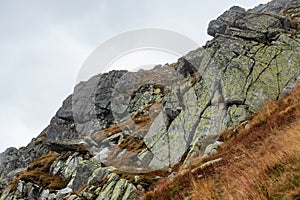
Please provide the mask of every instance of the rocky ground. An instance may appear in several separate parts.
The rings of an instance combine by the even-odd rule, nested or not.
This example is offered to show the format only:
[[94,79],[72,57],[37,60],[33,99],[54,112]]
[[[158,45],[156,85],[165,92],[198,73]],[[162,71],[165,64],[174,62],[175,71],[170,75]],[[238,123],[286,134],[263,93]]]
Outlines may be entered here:
[[189,53],[171,65],[157,66],[151,70],[141,70],[137,72],[115,71],[94,76],[88,81],[79,83],[75,88],[73,94],[68,97],[44,131],[27,146],[19,149],[11,148],[0,154],[0,179],[1,199],[136,199],[149,189],[151,185],[164,177],[175,176],[179,169],[188,168],[193,156],[206,156],[212,154],[220,143],[217,140],[220,132],[231,128],[259,109],[269,99],[277,100],[290,91],[298,82],[300,70],[300,0],[274,0],[267,4],[258,6],[249,10],[234,6],[217,18],[209,23],[208,32],[214,38],[205,45]]

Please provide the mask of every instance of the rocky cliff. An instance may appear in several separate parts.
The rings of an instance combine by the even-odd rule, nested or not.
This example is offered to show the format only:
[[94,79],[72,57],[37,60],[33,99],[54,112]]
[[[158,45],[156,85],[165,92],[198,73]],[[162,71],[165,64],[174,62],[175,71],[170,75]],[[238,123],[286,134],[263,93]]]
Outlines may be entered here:
[[136,199],[155,182],[164,176],[171,176],[180,168],[188,167],[190,157],[208,155],[214,152],[217,145],[218,133],[234,126],[261,107],[265,101],[279,99],[296,85],[299,78],[300,68],[300,0],[274,0],[267,4],[258,6],[249,10],[234,6],[217,18],[209,23],[208,34],[215,37],[205,45],[187,54],[174,63],[158,66],[151,70],[141,70],[137,72],[117,71],[97,75],[85,82],[78,83],[73,94],[68,97],[52,119],[48,127],[27,146],[19,149],[11,148],[0,154],[0,177],[1,199],[130,199]]

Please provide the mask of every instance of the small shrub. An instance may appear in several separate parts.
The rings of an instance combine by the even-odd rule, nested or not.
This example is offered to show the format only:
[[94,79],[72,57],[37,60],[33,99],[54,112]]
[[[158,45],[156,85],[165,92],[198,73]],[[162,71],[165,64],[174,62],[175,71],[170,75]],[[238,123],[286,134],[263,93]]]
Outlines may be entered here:
[[170,186],[172,190],[171,191],[170,193],[173,198],[176,194],[178,194],[181,189],[181,187],[177,185],[172,185]]

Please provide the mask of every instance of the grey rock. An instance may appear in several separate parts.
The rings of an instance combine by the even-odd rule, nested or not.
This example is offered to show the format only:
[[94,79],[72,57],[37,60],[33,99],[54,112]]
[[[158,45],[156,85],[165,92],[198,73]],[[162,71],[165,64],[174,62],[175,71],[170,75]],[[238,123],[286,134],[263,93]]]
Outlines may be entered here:
[[50,193],[48,197],[48,200],[55,200],[56,198],[56,194],[52,193]]
[[9,187],[5,189],[2,193],[0,197],[0,200],[9,200],[13,198],[10,196],[10,194],[11,188]]
[[115,169],[113,167],[109,167],[107,168],[99,168],[94,171],[93,172],[93,173],[88,180],[88,185],[95,185],[101,183],[104,179],[105,178]]
[[47,188],[46,190],[43,190],[41,194],[39,199],[42,200],[48,200],[48,199],[50,192]]
[[88,180],[95,170],[101,167],[101,163],[92,159],[84,161],[83,161],[80,163],[78,165],[75,170],[75,174],[74,172],[72,176],[73,182],[72,180],[72,185],[71,189],[74,191],[76,191],[80,189]]
[[251,11],[258,12],[267,12],[277,14],[281,14],[283,10],[287,8],[292,6],[296,6],[299,5],[299,1],[297,0],[274,0],[276,1],[272,1],[266,4],[262,4],[258,6],[253,9],[249,10]]
[[72,104],[72,95],[70,95],[65,99],[67,100],[64,100],[62,107],[57,111],[56,116],[60,119],[67,121],[73,122],[74,121],[73,117]]
[[63,195],[71,193],[73,190],[70,188],[65,188],[60,190],[59,189],[58,193]]
[[85,135],[89,135],[98,130],[108,127],[113,120],[110,106],[113,89],[120,77],[124,75],[127,71],[114,71],[112,72],[95,76],[86,82],[82,82],[75,87],[74,93],[65,100],[62,106],[51,121],[46,139],[49,142],[64,140],[68,139],[69,140],[81,138]]
[[179,72],[179,73],[184,76],[182,77],[187,77],[195,73],[197,70],[193,64],[188,61],[188,60],[183,57],[179,59],[177,65],[175,66],[175,70]]
[[22,189],[23,189],[22,194],[24,194],[25,195],[27,199],[35,199],[39,198],[40,194],[40,187],[38,185],[28,182],[29,183],[24,184],[26,183],[23,184]]
[[176,82],[177,82],[178,78],[174,69],[169,67],[162,67],[164,68],[154,69],[151,71],[136,72],[132,72],[128,73],[121,77],[120,81],[116,84],[115,89],[113,93],[113,100],[111,105],[112,109],[113,115],[116,121],[121,121],[128,120],[134,112],[141,111],[145,107],[149,106],[150,102],[156,102],[160,101],[163,95],[161,89],[159,92],[155,92],[156,89],[153,84],[160,85],[164,87],[171,85]]
[[225,12],[216,20],[214,20],[209,23],[208,30],[208,34],[212,36],[216,36],[217,32],[219,34],[224,34],[227,27],[232,26],[233,26],[235,21],[241,17],[245,15],[245,9],[242,8],[237,6],[234,6]]
[[207,146],[204,152],[204,155],[202,156],[209,156],[217,153],[217,148],[220,147],[218,146],[222,144],[222,142],[217,141],[215,142],[214,143]]
[[136,183],[140,180],[140,176],[136,176],[138,175],[134,176],[134,182]]
[[62,200],[66,198],[71,192],[72,192],[74,191],[70,188],[66,187],[67,188],[64,188],[60,190],[58,190],[55,196],[55,199]]
[[83,159],[82,157],[76,155],[72,155],[74,156],[69,157],[66,162],[66,167],[65,167],[63,172],[62,173],[65,179],[68,179],[73,173],[76,169],[78,165]]
[[208,166],[213,165],[213,164],[221,161],[222,159],[223,158],[218,158],[213,160],[212,160],[205,163],[196,168],[195,168],[192,170],[191,171],[193,174],[196,170],[201,169],[202,169]]
[[122,200],[132,200],[136,199],[138,195],[137,194],[136,192],[137,190],[135,186],[131,184],[128,184],[126,189],[122,198]]
[[177,174],[177,172],[173,172],[167,177],[170,178],[174,178]]
[[290,20],[287,18],[280,15],[272,15],[267,13],[263,13],[263,11],[253,12],[253,10],[247,11],[239,7],[234,6],[219,17],[215,20],[211,21],[208,28],[208,34],[214,36],[214,37],[220,34],[228,35],[232,37],[239,37],[248,40],[254,40],[260,42],[269,42],[275,40],[279,33],[284,29],[288,29],[290,26]]
[[50,173],[54,175],[58,175],[62,177],[66,180],[70,179],[73,173],[76,169],[78,165],[83,159],[79,154],[77,152],[67,158],[67,160],[62,159],[63,156],[64,158],[64,153],[63,155],[58,157],[52,164],[50,168]]
[[73,95],[71,95],[67,97],[67,98],[63,103],[62,107],[60,108],[56,114],[51,120],[46,137],[46,141],[48,142],[52,141],[50,142],[60,141],[67,138],[70,139],[75,139],[79,137],[79,133],[76,130],[74,126],[73,109],[72,103],[73,99]]
[[122,198],[124,195],[125,194],[128,183],[128,181],[124,179],[120,179],[116,184],[114,187],[114,189],[112,193],[111,199],[113,200],[117,200]]
[[156,65],[155,65],[153,69],[159,69],[163,66],[160,64]]
[[137,157],[141,163],[145,164],[147,166],[153,158],[153,155],[149,150],[145,149],[144,150],[140,152],[137,156]]
[[[112,195],[114,195],[113,193],[115,186],[117,183],[119,179],[119,176],[113,173],[112,173],[108,175],[108,180],[104,187],[102,188],[98,197],[97,200],[111,199]],[[114,194],[118,196],[120,194]]]

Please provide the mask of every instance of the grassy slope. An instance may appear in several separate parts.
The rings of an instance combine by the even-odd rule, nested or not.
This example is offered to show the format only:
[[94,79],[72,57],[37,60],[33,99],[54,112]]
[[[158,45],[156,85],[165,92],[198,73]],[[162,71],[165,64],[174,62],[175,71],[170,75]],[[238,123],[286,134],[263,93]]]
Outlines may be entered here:
[[[300,199],[300,85],[279,101],[267,103],[263,108],[255,114],[247,118],[245,122],[238,126],[222,133],[220,139],[225,142],[218,150],[218,154],[212,156],[204,159],[195,158],[190,169],[179,172],[178,176],[172,179],[163,179],[153,187],[152,191],[148,192],[141,198],[145,200],[156,199],[183,199],[186,197],[194,199],[279,199]],[[199,168],[199,166],[207,161],[222,157],[221,161],[204,168]]]

